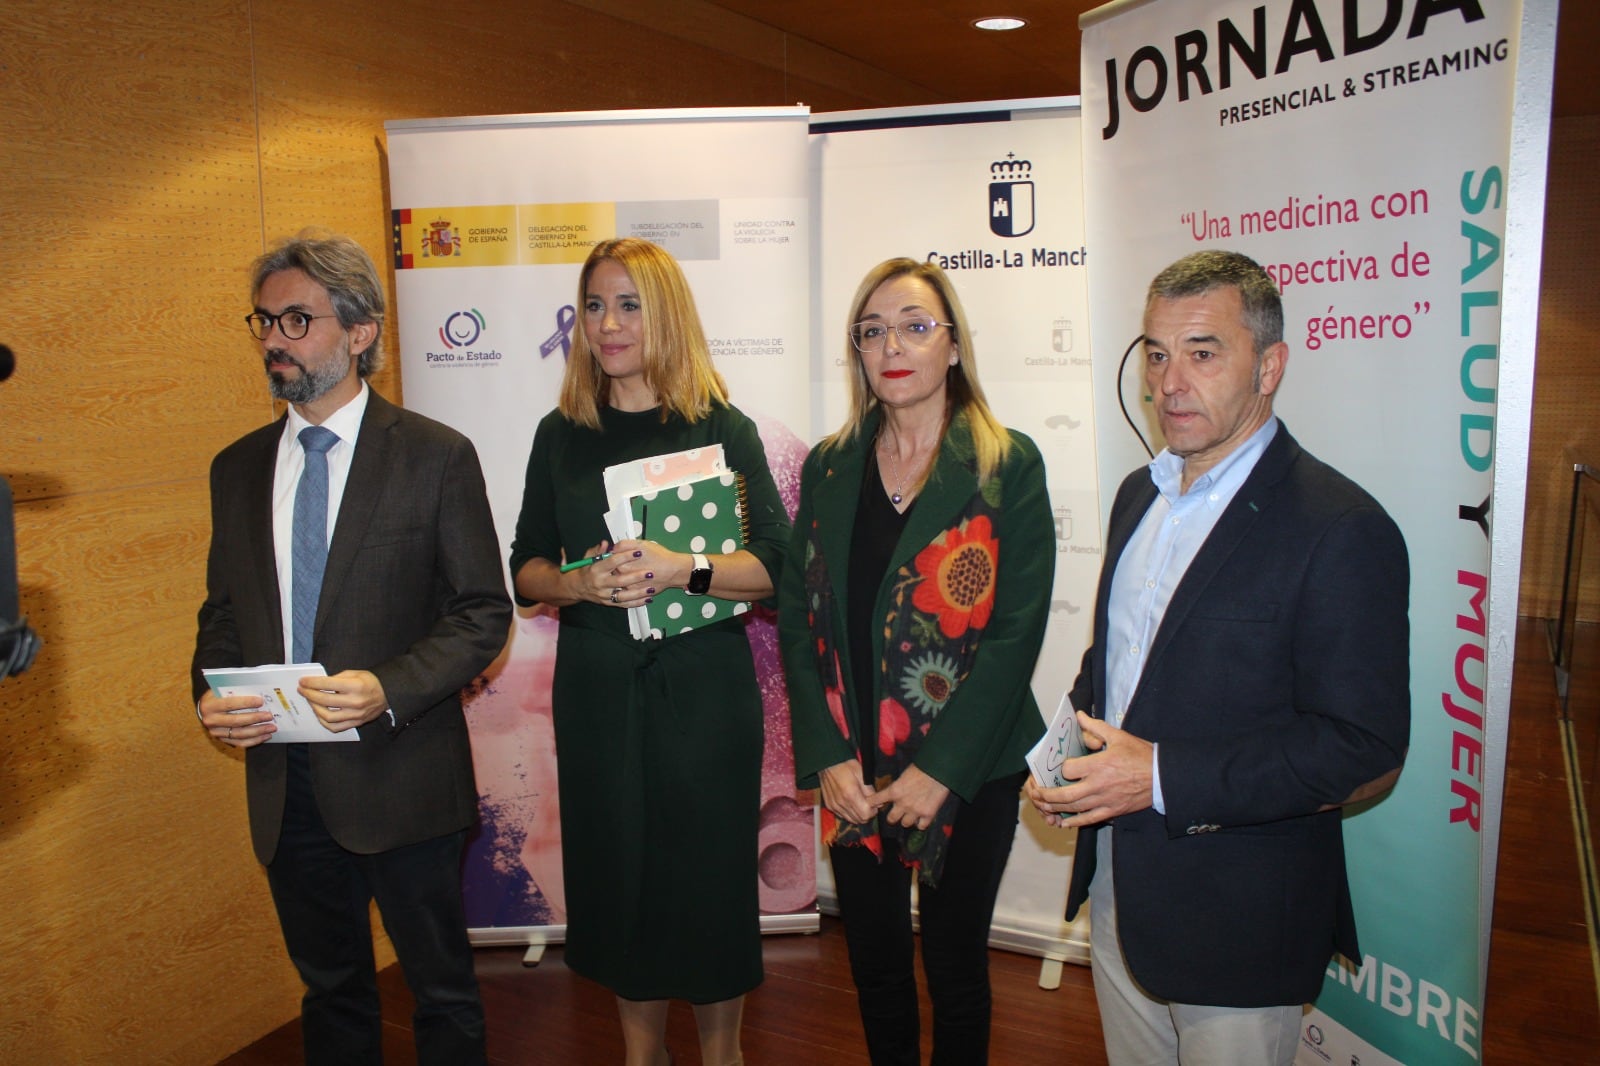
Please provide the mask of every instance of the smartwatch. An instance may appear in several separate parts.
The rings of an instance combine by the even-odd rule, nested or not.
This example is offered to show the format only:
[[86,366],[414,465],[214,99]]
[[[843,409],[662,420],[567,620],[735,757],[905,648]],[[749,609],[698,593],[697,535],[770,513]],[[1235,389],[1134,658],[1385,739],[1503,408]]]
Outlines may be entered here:
[[712,565],[706,556],[700,553],[692,553],[692,568],[685,587],[685,593],[694,596],[703,596],[709,591],[713,575],[713,569]]

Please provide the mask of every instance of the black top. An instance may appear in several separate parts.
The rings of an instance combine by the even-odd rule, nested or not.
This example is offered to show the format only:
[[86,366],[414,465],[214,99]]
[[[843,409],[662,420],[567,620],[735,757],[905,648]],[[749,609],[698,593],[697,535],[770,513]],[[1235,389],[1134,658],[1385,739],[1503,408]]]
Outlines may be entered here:
[[865,779],[870,783],[876,776],[872,763],[877,749],[877,738],[868,734],[877,718],[875,709],[868,707],[874,687],[873,671],[881,665],[870,653],[873,626],[882,620],[875,599],[895,548],[916,501],[902,513],[897,511],[883,487],[874,447],[870,452],[862,482],[850,550],[847,593],[847,623],[854,692],[869,695],[856,701],[857,719],[854,725],[859,741]]

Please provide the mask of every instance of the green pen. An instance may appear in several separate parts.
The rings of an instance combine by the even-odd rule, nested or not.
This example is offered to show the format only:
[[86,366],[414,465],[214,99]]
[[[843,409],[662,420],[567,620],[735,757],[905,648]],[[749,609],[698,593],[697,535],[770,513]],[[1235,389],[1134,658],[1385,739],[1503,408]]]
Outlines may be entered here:
[[562,574],[586,567],[611,557],[612,552],[608,551],[596,556],[588,557],[561,565],[559,569]]

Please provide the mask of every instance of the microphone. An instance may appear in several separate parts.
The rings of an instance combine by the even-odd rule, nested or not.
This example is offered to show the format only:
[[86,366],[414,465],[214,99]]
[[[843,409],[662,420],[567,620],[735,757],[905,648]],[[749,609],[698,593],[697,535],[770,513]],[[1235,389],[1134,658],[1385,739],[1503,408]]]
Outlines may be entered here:
[[0,680],[24,672],[32,663],[42,642],[38,636],[19,615],[17,578],[12,517],[12,499],[9,484],[0,477]]
[[[22,673],[31,666],[42,643],[38,635],[19,614],[19,588],[16,565],[12,493],[8,482],[0,476],[0,680]],[[10,377],[15,367],[15,357],[10,348],[0,343],[0,382]]]

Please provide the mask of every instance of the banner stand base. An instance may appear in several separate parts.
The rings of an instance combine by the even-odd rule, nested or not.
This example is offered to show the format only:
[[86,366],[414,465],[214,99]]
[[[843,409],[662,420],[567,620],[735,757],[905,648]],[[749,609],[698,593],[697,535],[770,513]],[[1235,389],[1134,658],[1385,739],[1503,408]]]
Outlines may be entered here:
[[[527,948],[523,961],[525,966],[535,966],[541,961],[545,948],[550,945],[564,943],[566,926],[562,925],[543,926],[468,928],[469,943],[474,947],[510,947],[523,946]],[[814,934],[820,931],[820,917],[815,908],[793,914],[764,914],[759,917],[762,935],[795,934]]]

